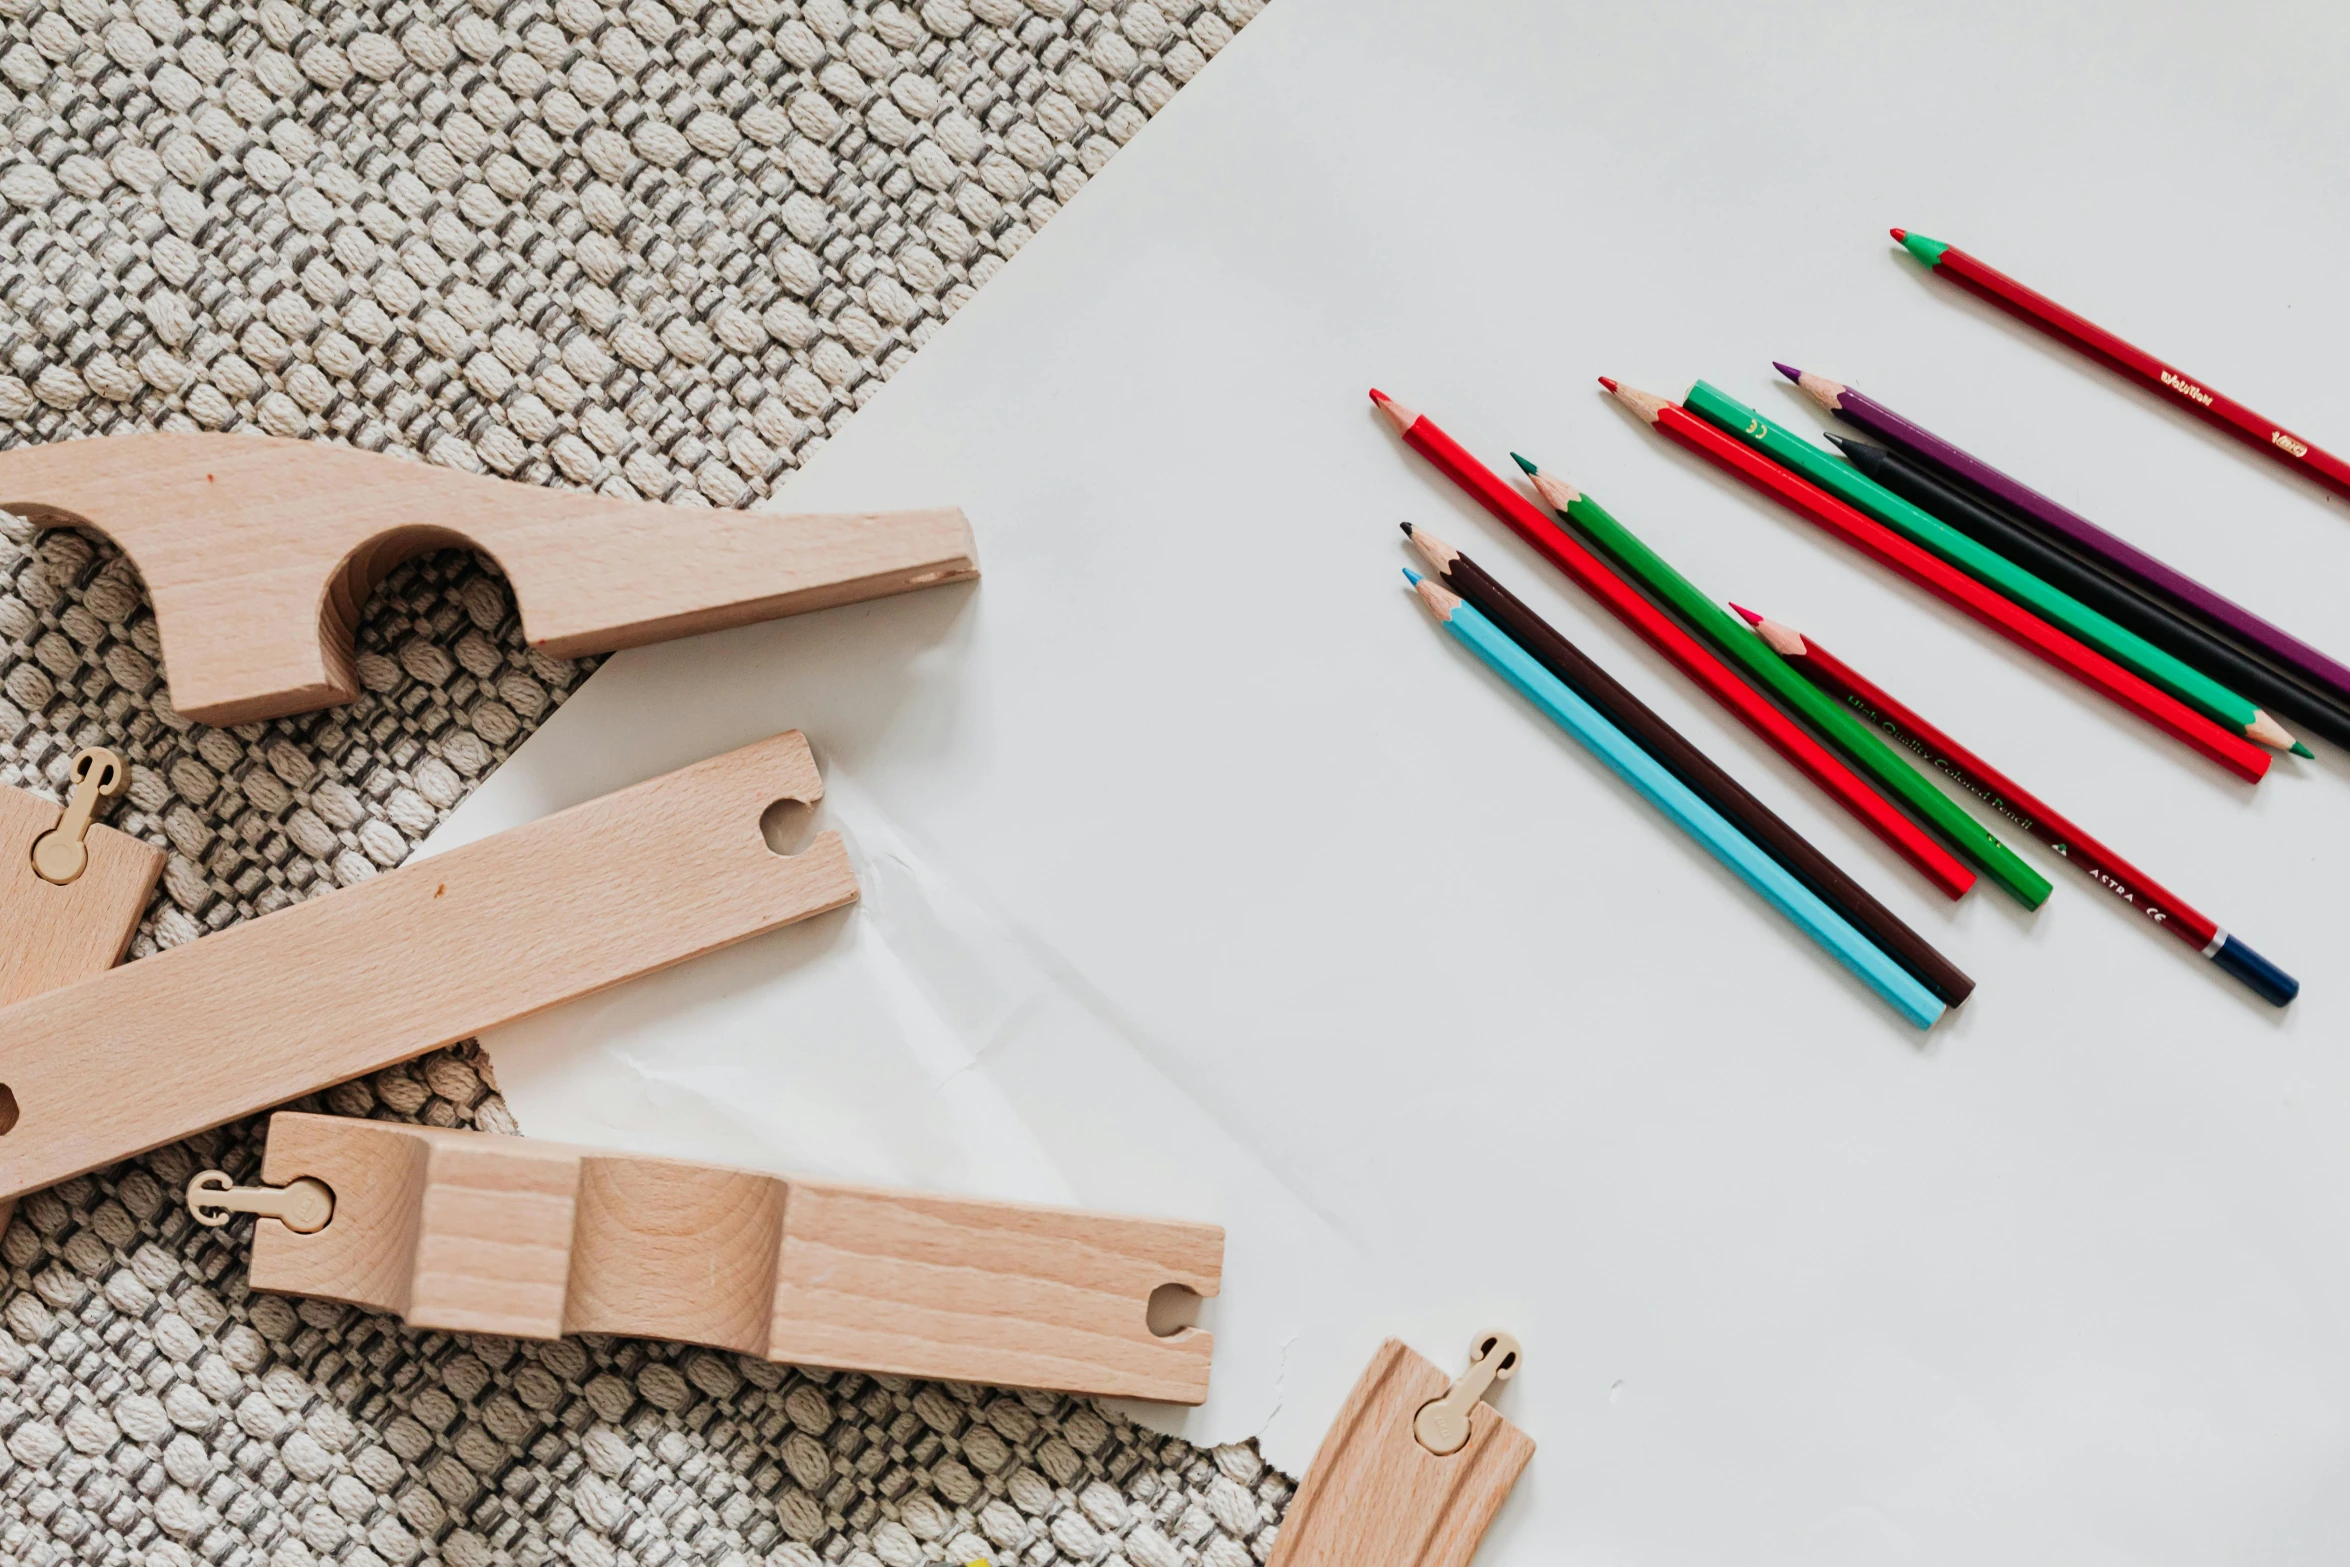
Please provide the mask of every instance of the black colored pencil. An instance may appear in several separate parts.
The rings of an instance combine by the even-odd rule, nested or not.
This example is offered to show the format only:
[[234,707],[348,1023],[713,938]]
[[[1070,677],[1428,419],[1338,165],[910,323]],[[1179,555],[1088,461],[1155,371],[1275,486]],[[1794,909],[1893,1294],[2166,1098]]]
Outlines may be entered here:
[[1974,982],[1740,784],[1484,570],[1448,544],[1407,522],[1401,526],[1437,577],[1510,636],[1535,659],[1628,736],[1942,1002],[1955,1008],[1971,994]]
[[2175,610],[2121,584],[1998,509],[1982,503],[1924,465],[1889,448],[1828,433],[1827,437],[1860,472],[2224,685],[2292,719],[2338,745],[2350,747],[2350,706],[2238,648]]

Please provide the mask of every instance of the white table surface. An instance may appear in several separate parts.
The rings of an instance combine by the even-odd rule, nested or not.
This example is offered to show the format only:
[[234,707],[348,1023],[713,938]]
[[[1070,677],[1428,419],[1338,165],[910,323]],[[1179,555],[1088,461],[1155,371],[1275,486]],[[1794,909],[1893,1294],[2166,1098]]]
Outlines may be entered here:
[[[487,1042],[526,1130],[745,1162],[1216,1219],[1231,1231],[1212,1404],[1151,1417],[1209,1442],[1253,1433],[1296,1473],[1377,1337],[1394,1332],[1450,1366],[1488,1323],[1521,1335],[1527,1362],[1500,1404],[1541,1443],[1483,1563],[2319,1563],[2350,1536],[2350,1082],[2342,951],[2350,764],[2331,748],[2249,789],[1638,427],[1595,390],[1595,372],[1675,395],[1702,375],[1804,431],[1820,421],[1768,368],[1781,358],[1857,384],[2337,653],[2350,651],[2350,509],[1925,276],[1884,237],[1895,222],[1956,242],[2321,441],[2348,448],[2350,11],[2119,3],[1950,7],[1460,4],[1278,0],[786,490],[789,509],[959,502],[977,526],[984,581],[616,657],[456,816],[440,847],[791,726],[813,737],[868,895],[861,906],[503,1032]],[[1696,580],[1820,636],[2306,981],[2279,1015],[2029,845],[2058,890],[2036,916],[1986,886],[1953,907],[1405,450],[1363,400],[1373,383],[1424,409],[1501,470],[1513,445],[1578,482]],[[1981,981],[1975,999],[1924,1041],[1431,626],[1398,577],[1408,516],[1482,560]]]

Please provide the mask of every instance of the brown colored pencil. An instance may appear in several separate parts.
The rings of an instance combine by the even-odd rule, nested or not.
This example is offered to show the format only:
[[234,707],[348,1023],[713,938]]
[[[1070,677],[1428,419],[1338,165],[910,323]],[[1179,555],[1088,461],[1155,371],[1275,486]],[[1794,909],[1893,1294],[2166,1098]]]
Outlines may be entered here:
[[1649,754],[1946,1005],[1956,1008],[1972,993],[1974,982],[1733,778],[1488,573],[1446,542],[1407,522],[1401,526],[1434,573]]

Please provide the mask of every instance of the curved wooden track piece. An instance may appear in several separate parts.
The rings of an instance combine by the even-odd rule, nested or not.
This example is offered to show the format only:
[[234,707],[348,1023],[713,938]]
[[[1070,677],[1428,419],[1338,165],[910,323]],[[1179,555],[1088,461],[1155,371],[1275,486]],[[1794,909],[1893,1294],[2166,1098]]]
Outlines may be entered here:
[[1160,1338],[1147,1325],[1152,1293],[1171,1284],[1212,1296],[1219,1287],[1224,1233],[1212,1226],[854,1186],[474,1132],[280,1111],[271,1121],[262,1177],[273,1186],[320,1180],[332,1191],[332,1218],[309,1234],[264,1217],[256,1223],[250,1277],[253,1288],[334,1299],[397,1313],[417,1328],[542,1338],[585,1332],[682,1340],[797,1364],[1197,1404],[1206,1397],[1213,1335],[1189,1326]]
[[972,534],[959,509],[796,515],[659,505],[472,476],[342,445],[242,435],[152,432],[0,450],[0,507],[41,526],[86,526],[110,536],[138,566],[156,610],[174,707],[187,718],[216,725],[247,723],[347,702],[358,696],[352,630],[369,591],[397,563],[435,548],[474,547],[494,559],[510,580],[530,643],[558,657],[606,652],[977,576]]

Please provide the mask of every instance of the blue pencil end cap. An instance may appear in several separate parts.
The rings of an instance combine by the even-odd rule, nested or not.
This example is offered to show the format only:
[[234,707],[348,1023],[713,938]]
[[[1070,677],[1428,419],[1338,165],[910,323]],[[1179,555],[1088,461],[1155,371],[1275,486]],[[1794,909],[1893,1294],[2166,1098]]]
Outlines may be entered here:
[[2299,981],[2270,962],[2234,935],[2227,935],[2217,952],[2212,954],[2211,961],[2273,1005],[2280,1007],[2290,1004],[2297,996],[2300,986]]

